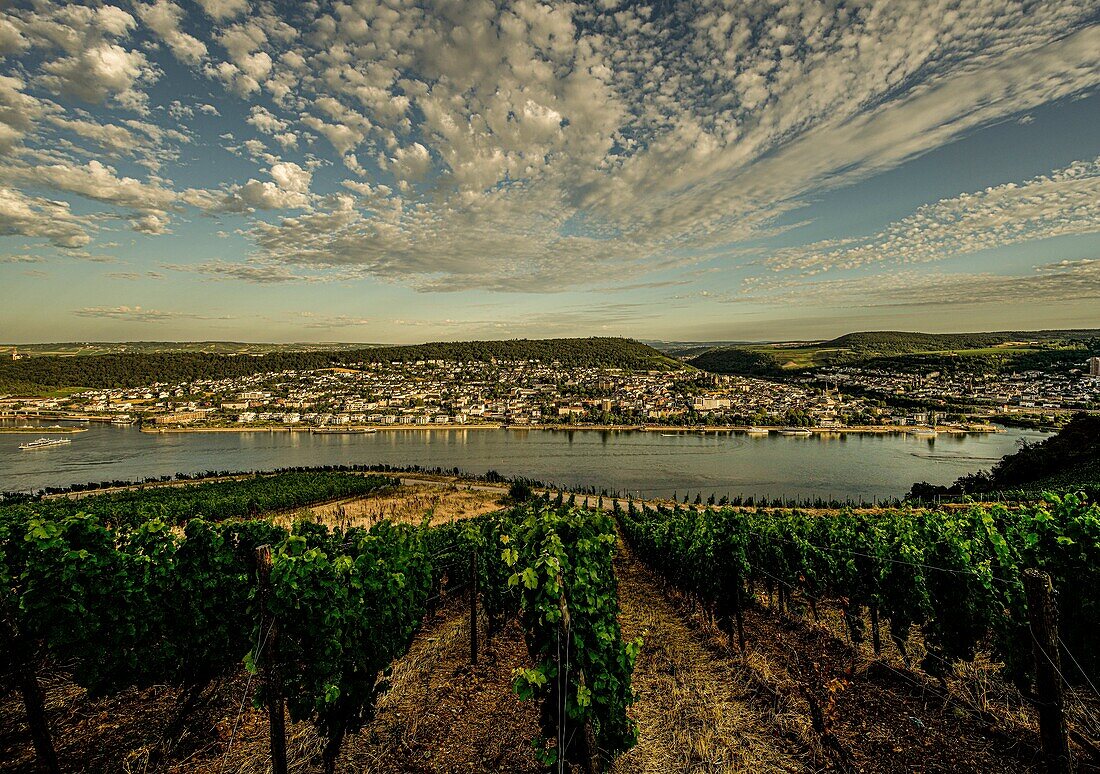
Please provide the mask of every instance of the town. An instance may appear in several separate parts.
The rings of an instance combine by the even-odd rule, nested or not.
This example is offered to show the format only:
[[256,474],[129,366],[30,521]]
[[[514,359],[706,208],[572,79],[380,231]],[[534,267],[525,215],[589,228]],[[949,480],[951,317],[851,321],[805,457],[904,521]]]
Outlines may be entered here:
[[799,377],[782,380],[713,374],[690,368],[642,371],[603,367],[568,367],[556,362],[512,360],[450,362],[441,360],[353,364],[346,368],[260,373],[244,377],[152,384],[145,387],[84,390],[62,397],[0,396],[1,415],[79,418],[123,424],[139,423],[148,430],[285,428],[322,432],[361,432],[390,427],[726,427],[877,428],[888,426],[926,426],[961,429],[1006,414],[1100,408],[1100,359],[1093,358],[1091,374],[1076,370],[1068,374],[1035,372],[965,377],[938,373],[912,374],[844,367],[823,368]]

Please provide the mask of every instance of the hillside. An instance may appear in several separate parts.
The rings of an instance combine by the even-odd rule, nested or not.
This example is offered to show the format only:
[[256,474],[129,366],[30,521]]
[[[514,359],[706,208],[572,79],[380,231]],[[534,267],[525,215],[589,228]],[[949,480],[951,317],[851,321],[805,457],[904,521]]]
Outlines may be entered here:
[[0,362],[0,392],[26,394],[73,387],[99,388],[140,386],[157,382],[173,382],[240,377],[257,373],[290,370],[308,370],[369,363],[403,362],[435,359],[451,361],[529,360],[556,361],[566,366],[597,366],[644,370],[678,368],[682,365],[650,347],[632,340],[617,338],[563,339],[453,342],[440,342],[417,345],[377,347],[339,351],[280,351],[254,356],[240,356],[203,352],[177,352],[117,353],[79,357],[47,356]]
[[1079,491],[1100,492],[1100,416],[1081,413],[1077,415],[1055,435],[1036,443],[1024,443],[1017,452],[1005,456],[988,471],[981,471],[959,478],[951,487],[933,487],[927,484],[916,484],[911,492],[914,496],[979,494],[1001,492]]
[[831,365],[856,365],[894,370],[941,370],[987,372],[1046,368],[1052,366],[1069,366],[1083,360],[1092,352],[1100,351],[1100,329],[941,334],[886,331],[849,333],[831,340],[813,343],[736,345],[715,347],[694,356],[687,361],[695,367],[717,373],[756,375],[773,375]]
[[[1097,621],[1097,541],[1071,539],[1096,525],[1097,507],[1077,501],[1005,508],[820,512],[696,509],[599,497],[513,490],[446,478],[361,477],[347,471],[297,471],[97,495],[0,504],[0,557],[8,571],[13,631],[37,647],[35,658],[1,666],[0,747],[5,771],[32,773],[55,756],[54,771],[269,772],[276,738],[293,772],[543,772],[564,746],[568,770],[627,772],[710,771],[1036,772],[1047,770],[1028,687],[1035,662],[1019,587],[1023,567],[1043,567],[1059,591],[1061,652],[1066,669],[1066,711],[1079,771],[1088,772],[1099,706],[1089,687],[1099,665],[1090,644]],[[208,522],[205,512],[248,517]],[[561,642],[575,642],[560,670]],[[874,560],[835,561],[834,551]],[[266,554],[270,575],[252,565]]]

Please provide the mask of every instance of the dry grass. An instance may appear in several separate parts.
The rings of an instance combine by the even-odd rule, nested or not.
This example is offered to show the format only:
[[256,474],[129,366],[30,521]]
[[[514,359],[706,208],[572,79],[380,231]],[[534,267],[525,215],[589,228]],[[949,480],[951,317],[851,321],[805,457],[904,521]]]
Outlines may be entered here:
[[630,712],[639,724],[639,745],[616,761],[614,772],[715,772],[738,771],[775,772],[806,771],[806,767],[791,753],[790,746],[774,733],[772,720],[754,706],[752,687],[738,680],[728,660],[717,656],[684,622],[660,592],[652,577],[634,561],[623,555],[617,566],[621,610],[620,617],[624,638],[645,637],[632,682],[638,697]]
[[427,484],[409,484],[389,491],[322,504],[290,513],[273,516],[272,522],[288,527],[298,517],[316,519],[330,526],[344,526],[369,527],[381,520],[420,524],[427,515],[433,526],[467,518],[471,518],[500,509],[502,504],[498,493],[466,488],[455,485],[444,487]]

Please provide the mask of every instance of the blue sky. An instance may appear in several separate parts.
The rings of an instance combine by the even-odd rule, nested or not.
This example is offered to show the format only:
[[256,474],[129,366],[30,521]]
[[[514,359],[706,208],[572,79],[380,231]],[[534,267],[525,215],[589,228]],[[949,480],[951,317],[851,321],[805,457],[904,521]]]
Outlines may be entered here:
[[875,328],[939,331],[1100,326],[1100,24],[1086,3],[995,0],[909,3],[731,2],[632,3],[430,2],[279,3],[215,0],[76,4],[36,0],[0,10],[0,341],[231,339],[235,340],[395,342],[572,335],[623,335],[649,339],[810,339]]

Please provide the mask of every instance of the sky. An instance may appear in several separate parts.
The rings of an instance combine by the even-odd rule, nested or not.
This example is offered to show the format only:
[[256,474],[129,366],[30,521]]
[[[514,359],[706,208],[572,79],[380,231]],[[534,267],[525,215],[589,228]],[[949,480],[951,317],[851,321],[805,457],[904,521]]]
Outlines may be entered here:
[[81,3],[34,0],[0,7],[0,342],[179,340],[414,342],[463,339],[606,335],[689,341],[820,339],[858,330],[960,331],[1100,327],[1100,10],[1091,2],[995,0],[578,2],[250,2],[246,0],[143,0]]

